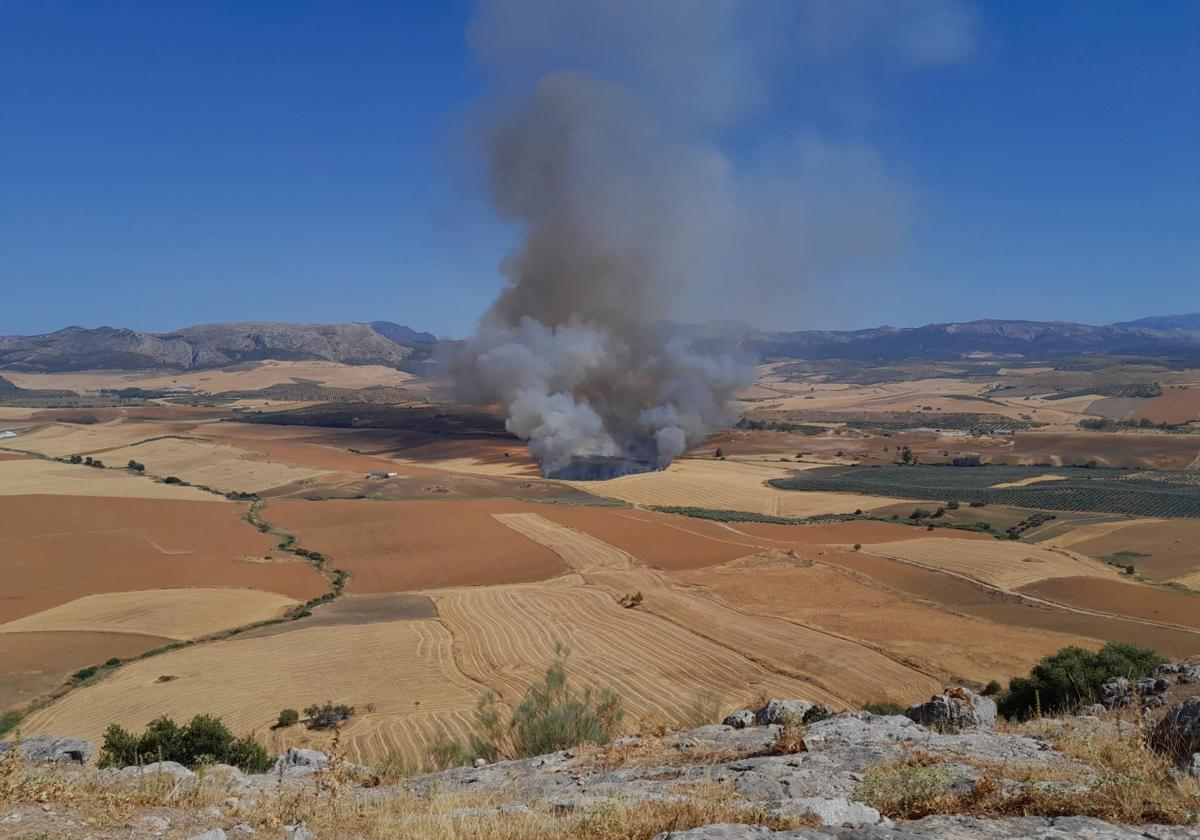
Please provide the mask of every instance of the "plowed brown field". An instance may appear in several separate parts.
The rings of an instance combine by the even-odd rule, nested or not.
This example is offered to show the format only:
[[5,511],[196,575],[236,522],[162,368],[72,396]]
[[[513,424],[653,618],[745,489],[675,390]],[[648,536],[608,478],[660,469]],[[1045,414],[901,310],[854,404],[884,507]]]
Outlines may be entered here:
[[[1021,591],[1059,603],[1124,616],[1200,629],[1200,595],[1170,590],[1127,581],[1080,577],[1045,580],[1022,587]],[[1196,648],[1200,651],[1200,634],[1196,634]]]
[[1166,388],[1161,395],[1139,409],[1133,416],[1135,420],[1145,418],[1156,423],[1182,424],[1200,419],[1200,388]]
[[1109,556],[1122,552],[1134,552],[1145,556],[1130,557],[1124,561],[1135,565],[1138,574],[1158,582],[1184,577],[1200,570],[1200,521],[1192,519],[1136,522],[1122,526],[1111,526],[1096,537],[1073,543],[1071,549],[1095,557]]
[[[0,603],[0,622],[10,621],[93,594],[147,589],[153,587],[230,586],[275,592],[301,601],[327,592],[327,583],[308,563],[241,563],[239,557],[268,555],[275,546],[276,538],[261,534],[241,518],[246,506],[227,502],[220,503],[33,495],[0,497],[0,564],[5,582]],[[126,477],[129,482],[158,488],[148,480]],[[63,466],[67,469],[90,472],[87,468]]]
[[494,519],[492,514],[540,511],[539,505],[503,500],[440,502],[384,502],[364,500],[340,500],[318,502],[272,501],[261,510],[261,517],[296,534],[304,546],[333,556],[337,566],[352,572],[349,591],[360,594],[407,591],[433,587],[489,584],[541,580],[561,574],[568,569],[554,553],[527,540]]

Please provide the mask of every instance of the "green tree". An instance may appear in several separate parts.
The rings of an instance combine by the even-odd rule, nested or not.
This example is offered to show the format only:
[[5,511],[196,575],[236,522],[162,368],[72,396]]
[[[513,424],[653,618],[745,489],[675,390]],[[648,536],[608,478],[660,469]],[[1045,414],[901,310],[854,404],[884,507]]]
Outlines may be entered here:
[[1079,647],[1069,646],[1045,657],[1032,669],[1028,677],[1012,678],[1008,690],[999,698],[998,706],[1001,713],[1010,718],[1025,718],[1039,708],[1052,713],[1065,712],[1097,701],[1100,685],[1109,679],[1123,677],[1133,680],[1147,675],[1166,660],[1154,651],[1137,645],[1119,642],[1111,642],[1095,653]]
[[280,710],[276,724],[276,728],[285,728],[297,724],[300,718],[299,712],[291,708]]

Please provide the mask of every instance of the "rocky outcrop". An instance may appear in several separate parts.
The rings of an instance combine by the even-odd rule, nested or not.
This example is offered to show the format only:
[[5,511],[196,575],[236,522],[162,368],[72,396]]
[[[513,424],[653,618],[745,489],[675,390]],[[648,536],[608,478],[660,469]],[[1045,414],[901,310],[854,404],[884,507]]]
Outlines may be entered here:
[[[93,743],[79,739],[51,736],[36,736],[22,739],[20,743],[21,756],[25,761],[36,764],[51,763],[67,763],[86,764],[91,758],[95,750]],[[12,747],[13,741],[0,742],[0,755],[7,753]]]
[[1170,756],[1174,760],[1182,765],[1192,761],[1194,754],[1200,753],[1200,697],[1192,697],[1169,709],[1153,730],[1150,739],[1150,746],[1157,751]]
[[993,700],[960,687],[953,687],[923,703],[912,706],[905,711],[905,716],[915,722],[942,732],[959,732],[966,729],[991,728],[995,726],[998,708]]
[[713,825],[687,831],[673,832],[658,835],[654,840],[829,840],[834,837],[843,840],[904,840],[908,838],[931,840],[1067,840],[1192,840],[1200,837],[1198,829],[1171,826],[1135,827],[1117,826],[1088,817],[1064,817],[1050,818],[1032,817],[992,820],[959,816],[933,816],[892,826],[803,828],[776,832],[759,826],[735,825]]

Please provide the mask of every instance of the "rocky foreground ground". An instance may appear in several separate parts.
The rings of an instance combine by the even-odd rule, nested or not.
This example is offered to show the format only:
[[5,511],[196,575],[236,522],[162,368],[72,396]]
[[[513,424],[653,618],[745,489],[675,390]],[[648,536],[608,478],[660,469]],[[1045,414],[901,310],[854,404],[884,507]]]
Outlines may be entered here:
[[[653,838],[679,840],[742,840],[746,838],[983,838],[1199,839],[1200,789],[1187,750],[1200,751],[1200,699],[1183,700],[1149,731],[1141,710],[1048,720],[997,729],[992,701],[956,688],[899,716],[855,712],[831,716],[803,701],[779,701],[732,715],[724,723],[673,733],[624,737],[604,747],[588,746],[541,756],[400,778],[314,751],[293,750],[280,756],[272,772],[255,776],[217,765],[198,774],[171,762],[114,770],[93,770],[60,762],[31,766],[8,759],[0,776],[0,837],[161,838],[188,840],[371,838]],[[34,739],[21,748],[31,759],[78,758],[92,746],[74,740]],[[1171,752],[1170,761],[1145,746],[1156,739]],[[1171,729],[1171,739],[1159,738],[1164,725]]]

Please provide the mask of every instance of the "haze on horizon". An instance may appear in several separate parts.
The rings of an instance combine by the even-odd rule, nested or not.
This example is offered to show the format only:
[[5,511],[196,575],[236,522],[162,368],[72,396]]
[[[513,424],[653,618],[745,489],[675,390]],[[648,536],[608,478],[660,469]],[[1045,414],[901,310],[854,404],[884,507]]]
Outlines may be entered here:
[[[521,230],[494,218],[479,184],[476,144],[487,107],[525,70],[518,61],[499,80],[488,62],[521,51],[521,43],[479,43],[480,20],[508,15],[527,28],[544,23],[552,4],[529,2],[424,4],[402,12],[391,4],[294,3],[175,5],[5,4],[0,19],[0,334],[32,334],[79,323],[162,331],[206,321],[399,321],[446,336],[467,336],[504,284],[499,267]],[[843,329],[994,317],[1102,323],[1199,310],[1200,106],[1191,89],[1200,74],[1200,7],[1195,4],[981,3],[959,0],[843,3],[743,3],[708,0],[696,26],[660,29],[642,46],[615,38],[603,25],[569,32],[553,62],[624,84],[628,66],[654,66],[656,54],[703,55],[732,32],[747,50],[687,74],[661,74],[652,97],[686,133],[699,126],[713,153],[755,190],[761,228],[776,218],[798,220],[796,253],[762,255],[774,275],[765,294],[752,293],[765,270],[758,264],[720,266],[750,293],[695,295],[680,312],[690,320],[733,316],[767,328]],[[668,6],[650,4],[649,23]]]

